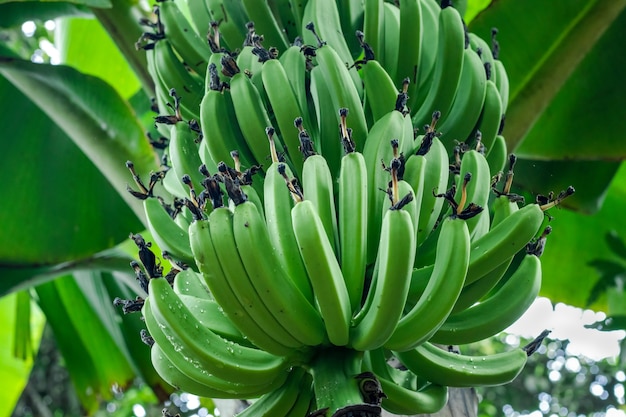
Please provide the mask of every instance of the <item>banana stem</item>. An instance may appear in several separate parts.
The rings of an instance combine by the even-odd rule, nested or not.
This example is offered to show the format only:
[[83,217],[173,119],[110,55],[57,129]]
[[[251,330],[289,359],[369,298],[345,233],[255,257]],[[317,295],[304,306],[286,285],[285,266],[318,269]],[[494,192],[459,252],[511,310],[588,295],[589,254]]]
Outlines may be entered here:
[[361,364],[364,353],[353,350],[337,347],[331,347],[320,351],[312,363],[312,371],[314,379],[314,389],[318,411],[315,415],[334,417],[349,415],[360,416],[380,416],[380,406],[364,403],[357,377],[361,372]]

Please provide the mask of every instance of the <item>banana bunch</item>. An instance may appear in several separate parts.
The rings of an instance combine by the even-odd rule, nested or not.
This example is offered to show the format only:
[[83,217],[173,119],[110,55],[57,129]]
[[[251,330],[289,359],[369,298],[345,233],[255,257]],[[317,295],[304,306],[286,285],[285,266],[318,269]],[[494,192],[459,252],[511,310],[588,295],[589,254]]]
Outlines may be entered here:
[[[502,133],[508,96],[508,81],[494,33],[490,44],[468,31],[458,11],[446,0],[359,1],[301,0],[165,0],[158,3],[137,46],[145,50],[155,86],[156,127],[162,136],[164,168],[145,185],[128,162],[137,190],[129,189],[144,205],[151,235],[171,267],[167,273],[142,236],[134,235],[143,269],[136,262],[132,267],[149,297],[120,303],[129,311],[143,311],[154,367],[173,386],[204,397],[257,399],[241,416],[378,416],[382,409],[401,414],[434,413],[447,403],[447,388],[506,384],[517,376],[546,333],[524,347],[488,356],[466,356],[443,346],[464,345],[499,334],[522,315],[539,293],[542,277],[540,257],[551,229],[545,212],[574,192],[572,187],[527,204],[511,190],[515,157],[508,154]],[[153,195],[159,181],[168,195]]]

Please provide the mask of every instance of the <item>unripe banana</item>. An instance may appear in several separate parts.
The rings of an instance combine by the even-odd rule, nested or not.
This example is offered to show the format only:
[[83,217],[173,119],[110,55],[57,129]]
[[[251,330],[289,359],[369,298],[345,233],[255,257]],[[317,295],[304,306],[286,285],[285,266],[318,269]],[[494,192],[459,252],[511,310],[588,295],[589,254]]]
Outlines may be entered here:
[[385,347],[393,350],[402,351],[410,349],[428,340],[445,321],[452,309],[458,297],[463,285],[470,258],[470,237],[466,222],[457,218],[446,218],[440,227],[441,233],[438,241],[436,258],[434,267],[426,288],[412,309],[401,318],[389,340],[385,343]]
[[487,356],[468,356],[442,349],[426,341],[421,345],[411,350],[395,353],[405,367],[433,383],[453,387],[473,387],[502,385],[510,382],[517,377],[526,363],[528,355],[524,348],[516,348],[512,350]]
[[165,35],[176,51],[183,59],[185,64],[203,77],[206,74],[208,58],[211,54],[211,50],[206,42],[196,32],[173,0],[163,1],[159,3],[159,16],[165,31]]
[[519,266],[507,281],[489,297],[477,304],[463,311],[449,317],[446,321],[432,337],[431,342],[454,345],[472,343],[492,336],[502,331],[519,319],[530,306],[538,294],[541,286],[541,263],[538,256],[531,254],[527,254]]
[[294,202],[282,173],[283,168],[287,178],[292,178],[291,172],[287,166],[276,161],[267,170],[264,185],[264,196],[265,217],[269,238],[276,253],[278,260],[296,286],[310,303],[314,303],[313,291],[303,262],[299,252],[292,224],[291,213]]
[[255,31],[263,36],[264,40],[264,44],[268,47],[273,47],[282,52],[287,48],[288,43],[286,37],[275,18],[270,7],[269,2],[265,1],[249,0],[242,0],[243,5],[248,16],[248,20],[254,22]]
[[286,357],[276,356],[264,351],[239,345],[224,339],[200,324],[194,316],[173,291],[166,279],[151,279],[149,287],[149,292],[153,297],[147,307],[151,309],[152,314],[170,343],[180,350],[186,361],[198,361],[206,372],[230,382],[252,385],[271,383],[278,378],[284,378],[284,374],[291,365]]
[[342,159],[338,182],[338,222],[340,246],[340,255],[341,267],[348,291],[352,310],[356,311],[360,308],[363,295],[365,276],[365,271],[367,263],[368,215],[368,197],[367,170],[363,154],[356,152],[349,152]]
[[543,209],[537,204],[529,204],[508,216],[483,236],[472,243],[472,250],[470,254],[470,261],[466,278],[466,285],[470,284],[486,274],[510,258],[523,248],[537,233],[543,222],[544,216]]
[[339,346],[347,345],[349,340],[349,329],[352,312],[349,296],[341,269],[334,253],[332,244],[327,235],[320,217],[316,208],[310,200],[304,200],[297,203],[291,211],[293,228],[299,250],[310,280],[321,316],[324,321],[330,343]]
[[[230,282],[221,265],[211,235],[209,222],[205,220],[192,223],[189,229],[190,241],[198,267],[201,272],[206,283],[216,300],[221,306],[226,315],[240,331],[244,334],[257,346],[268,352],[280,355],[290,354],[299,344],[290,337],[284,338],[283,342],[287,341],[288,347],[269,335],[272,330],[280,327],[274,324],[274,320],[268,312],[263,316],[265,308],[257,303],[251,305],[250,300],[240,298],[235,289],[237,283]],[[212,216],[218,215],[220,210],[227,210],[218,208],[212,212]],[[238,281],[243,281],[248,276],[237,276]],[[283,332],[273,332],[275,337]],[[264,322],[263,317],[268,317]],[[233,258],[229,262],[234,263]]]
[[[324,342],[326,333],[322,319],[315,307],[308,302],[304,296],[282,269],[270,242],[265,223],[254,205],[248,201],[234,207],[233,228],[238,251],[250,280],[259,294],[263,294],[263,302],[280,324],[297,340],[305,345],[316,346]],[[258,248],[267,248],[263,252]]]
[[368,350],[378,348],[388,341],[395,329],[393,325],[401,317],[408,290],[413,261],[412,256],[415,251],[415,234],[411,217],[407,211],[402,210],[401,206],[388,210],[384,217],[381,230],[377,266],[376,279],[369,290],[368,298],[372,297],[372,301],[366,303],[367,311],[359,313],[362,317],[351,331],[351,346],[358,350]]
[[242,412],[236,415],[239,417],[276,416],[283,416],[287,414],[297,401],[300,379],[303,378],[305,371],[300,367],[296,367],[289,371],[289,375],[282,386],[272,391],[265,394]]
[[389,365],[383,348],[369,351],[365,354],[364,364],[365,370],[369,370],[374,372],[386,397],[382,401],[381,406],[386,410],[392,413],[400,415],[407,415],[417,413],[424,413],[428,414],[437,412],[445,405],[448,399],[448,390],[446,386],[431,384],[415,389],[400,384],[393,374],[403,374],[397,376],[406,380],[416,375],[409,370],[401,371],[392,367]]
[[238,248],[234,231],[234,217],[231,211],[225,208],[217,208],[210,216],[209,226],[211,235],[220,263],[232,289],[249,313],[271,338],[277,340],[280,344],[291,347],[301,347],[300,343],[283,328],[266,305],[265,301],[256,288],[246,268],[243,255],[237,253]]
[[307,156],[304,162],[302,176],[302,186],[305,199],[311,201],[317,212],[324,228],[328,239],[331,243],[335,254],[339,258],[339,240],[336,209],[334,199],[335,195],[334,186],[334,179],[329,167],[324,157],[318,154]]
[[189,245],[189,240],[187,231],[180,228],[165,209],[160,201],[156,198],[149,198],[143,201],[144,207],[144,211],[146,215],[149,229],[154,240],[161,250],[167,251],[175,258],[189,265],[194,265],[195,263],[193,254]]
[[422,126],[429,122],[432,112],[437,111],[446,114],[451,106],[456,92],[462,70],[465,45],[465,33],[463,21],[457,10],[448,3],[439,13],[438,46],[433,78],[430,90],[424,102],[420,106],[413,118],[414,122],[417,126]]

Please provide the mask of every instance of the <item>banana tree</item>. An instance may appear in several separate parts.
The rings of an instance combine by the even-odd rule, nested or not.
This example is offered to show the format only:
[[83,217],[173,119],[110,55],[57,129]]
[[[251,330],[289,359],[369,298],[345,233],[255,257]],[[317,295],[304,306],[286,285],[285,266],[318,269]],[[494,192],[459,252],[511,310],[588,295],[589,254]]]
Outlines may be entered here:
[[[1,214],[1,292],[6,298],[6,311],[15,315],[18,330],[8,336],[19,346],[27,346],[32,333],[25,330],[32,298],[52,325],[85,408],[93,412],[100,396],[108,397],[113,384],[125,385],[137,374],[149,384],[160,401],[173,389],[157,375],[150,360],[150,349],[137,337],[143,325],[137,315],[121,315],[112,305],[114,297],[130,300],[143,292],[130,265],[137,256],[137,246],[129,234],[145,233],[148,223],[142,202],[127,191],[135,176],[144,181],[161,168],[159,142],[148,138],[158,138],[150,99],[156,92],[145,51],[135,48],[139,39],[148,40],[146,22],[154,22],[151,10],[128,0],[88,0],[72,2],[0,2],[0,27],[10,28],[32,19],[60,19],[56,40],[64,65],[35,64],[26,56],[20,56],[11,38],[0,43],[0,87],[4,105],[0,116],[7,128],[2,144],[9,154],[3,166],[9,189]],[[496,59],[504,63],[510,82],[504,131],[508,149],[517,155],[513,190],[529,199],[574,185],[578,193],[564,201],[552,224],[554,230],[542,260],[545,278],[540,292],[554,300],[587,307],[592,289],[597,286],[593,260],[610,258],[614,240],[605,240],[607,233],[623,230],[624,174],[621,164],[626,149],[618,136],[623,118],[620,105],[626,86],[617,78],[626,68],[619,40],[626,25],[625,1],[559,1],[548,6],[540,1],[470,1],[457,5],[471,31],[486,40],[494,36]],[[625,314],[623,292],[610,274],[591,306],[618,317]],[[385,32],[370,44],[379,56],[386,53],[410,54],[409,50],[383,44],[391,35]],[[360,2],[344,2],[354,22],[361,22]],[[380,14],[375,18],[367,14],[364,39],[369,40]],[[194,26],[196,13],[189,2],[177,2]],[[345,35],[348,51],[360,51],[359,38]],[[287,5],[298,2],[267,2],[278,17]],[[298,30],[285,23],[283,37],[292,43]],[[14,387],[24,386],[28,365],[15,378]],[[10,409],[19,393],[16,389],[3,403]],[[381,2],[364,2],[370,8],[390,9]],[[257,28],[263,27],[269,39],[272,28],[255,19]],[[4,364],[11,364],[12,352],[6,352]],[[363,57],[354,52],[352,62]],[[127,161],[132,161],[132,175],[129,171]],[[309,33],[307,43],[315,43]]]

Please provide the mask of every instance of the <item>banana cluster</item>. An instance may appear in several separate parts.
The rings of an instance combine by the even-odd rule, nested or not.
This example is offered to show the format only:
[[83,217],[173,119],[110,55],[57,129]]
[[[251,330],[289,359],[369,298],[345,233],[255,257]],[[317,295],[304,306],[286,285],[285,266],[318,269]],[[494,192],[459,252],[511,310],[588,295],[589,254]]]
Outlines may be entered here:
[[[280,0],[164,0],[154,7],[156,19],[143,22],[150,28],[137,43],[146,53],[155,88],[156,127],[163,136],[165,171],[153,174],[147,187],[128,165],[140,190],[131,192],[143,200],[151,235],[173,267],[166,275],[142,237],[133,234],[145,270],[133,266],[149,297],[133,304],[145,318],[154,366],[167,383],[191,393],[212,398],[258,398],[241,416],[379,415],[381,408],[400,414],[434,413],[447,403],[447,388],[505,384],[516,377],[545,334],[525,347],[487,356],[467,356],[439,346],[463,345],[485,339],[504,330],[525,312],[539,292],[542,277],[540,258],[548,232],[545,212],[573,192],[573,188],[526,205],[510,190],[516,157],[508,155],[502,132],[509,91],[506,71],[499,60],[495,30],[490,44],[467,30],[458,11],[448,1],[420,0],[384,1]],[[174,200],[153,195],[159,181]]]

